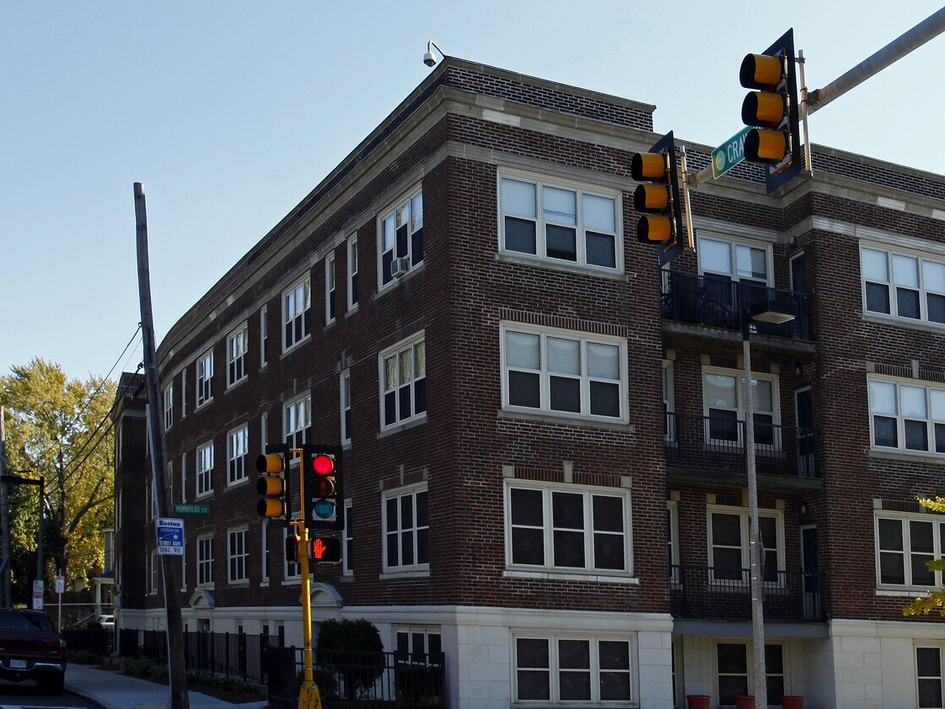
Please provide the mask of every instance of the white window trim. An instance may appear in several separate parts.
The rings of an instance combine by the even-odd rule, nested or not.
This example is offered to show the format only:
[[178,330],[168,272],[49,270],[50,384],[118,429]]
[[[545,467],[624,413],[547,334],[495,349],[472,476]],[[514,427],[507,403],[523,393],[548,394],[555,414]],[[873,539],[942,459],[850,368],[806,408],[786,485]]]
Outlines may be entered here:
[[160,565],[157,551],[152,551],[150,554],[150,563],[148,589],[149,595],[157,595],[159,588],[159,569]]
[[[741,566],[742,570],[750,569],[750,550],[749,546],[750,530],[749,508],[743,507],[709,504],[706,508],[706,525],[707,557],[709,569],[709,583],[727,586],[725,587],[739,586],[739,582],[727,579],[716,579],[714,571],[715,567],[713,547],[712,517],[714,513],[736,516],[740,517],[740,538]],[[784,514],[782,509],[758,509],[759,518],[774,518],[777,540],[777,568],[780,573],[786,570],[785,530]],[[769,588],[779,588],[783,583],[764,581],[764,587]],[[746,575],[743,581],[747,589],[749,581]],[[784,577],[779,573],[779,579]]]
[[[639,705],[639,672],[638,641],[636,633],[583,632],[571,630],[550,631],[541,629],[514,628],[512,632],[511,645],[512,703],[517,706],[550,706],[565,705],[630,707]],[[520,700],[518,694],[518,640],[544,640],[548,642],[549,658],[549,700]],[[560,667],[558,642],[571,640],[588,642],[590,650],[590,678],[591,700],[564,701],[560,699],[560,686],[558,682]],[[628,701],[605,701],[600,699],[600,675],[602,671],[599,664],[599,645],[601,641],[626,643],[628,647],[630,697]]]
[[675,382],[674,361],[667,359],[662,360],[663,394],[663,402],[666,409],[666,417],[664,439],[666,443],[674,443],[677,437],[675,411]]
[[678,500],[667,500],[666,504],[668,520],[668,555],[670,566],[670,583],[675,586],[681,582],[680,557],[679,517]]
[[[736,422],[746,422],[746,404],[744,398],[744,370],[731,369],[709,366],[702,366],[702,388],[703,416],[706,421],[706,442],[717,440],[710,438],[709,418],[711,408],[723,408],[719,406],[710,406],[706,390],[706,375],[716,375],[734,377],[736,394]],[[759,443],[756,438],[756,450],[781,451],[781,436],[778,428],[781,424],[780,383],[779,375],[752,371],[752,386],[758,381],[767,381],[771,383],[773,412],[763,411],[758,408],[756,390],[753,390],[753,414],[772,414],[772,424],[775,428],[773,441],[771,445]],[[744,446],[743,434],[744,426],[736,426],[738,438],[737,445]]]
[[346,296],[347,304],[347,311],[350,312],[357,310],[360,300],[360,291],[358,294],[358,300],[354,302],[354,283],[359,271],[359,265],[357,247],[357,234],[355,233],[348,237],[346,242],[347,254],[347,292]]
[[[418,555],[417,530],[425,527],[419,527],[416,512],[416,497],[421,493],[427,493],[427,511],[428,523],[426,527],[430,535],[429,516],[429,494],[427,482],[400,487],[381,493],[381,531],[382,543],[381,548],[383,577],[390,577],[416,574],[425,576],[429,574],[430,565],[429,561],[421,563],[416,561]],[[414,500],[414,507],[413,524],[411,528],[414,545],[414,563],[409,565],[401,564],[394,566],[388,566],[388,539],[387,516],[387,503],[392,497],[398,500],[397,508],[399,515],[400,505],[399,500],[406,496],[411,496]],[[398,527],[397,533],[398,543],[402,533],[408,529]],[[400,548],[398,548],[398,561],[402,556]],[[428,553],[432,546],[428,543]]]
[[173,412],[174,414],[174,385],[173,380],[164,388],[163,395],[163,401],[164,415],[163,419],[164,423],[164,430],[167,431],[172,428],[174,421]]
[[[196,385],[195,394],[195,411],[213,402],[214,356],[213,350],[211,349],[201,354],[196,360],[195,367],[195,381]],[[207,394],[204,398],[204,385],[207,385]],[[207,366],[208,362],[210,373],[208,378],[207,374]]]
[[[378,356],[379,392],[379,418],[381,431],[389,431],[396,430],[420,421],[425,421],[427,417],[427,409],[420,413],[416,413],[416,389],[415,384],[419,379],[416,375],[416,359],[413,353],[413,375],[410,383],[411,391],[412,415],[405,418],[398,417],[394,423],[385,424],[385,396],[386,374],[385,359],[391,356],[396,356],[399,352],[408,348],[414,348],[418,343],[424,342],[424,381],[428,384],[428,375],[426,367],[425,331],[421,330],[380,352]],[[425,399],[429,399],[429,387]],[[399,393],[395,393],[395,397],[399,398]],[[397,389],[404,385],[399,383]]]
[[261,521],[260,532],[261,558],[261,575],[260,586],[268,586],[270,579],[270,568],[271,560],[269,550],[269,519],[264,517]]
[[354,540],[354,535],[353,524],[347,524],[353,514],[353,503],[351,498],[344,500],[343,510],[345,523],[342,541],[343,546],[342,561],[342,572],[344,576],[353,576],[354,572],[350,563],[351,560],[348,551],[349,547],[353,548]]
[[[345,369],[340,375],[339,383],[340,421],[340,438],[343,446],[351,446],[351,441],[350,421],[351,419],[351,380],[350,369]],[[348,427],[345,425],[346,413],[349,421]],[[345,399],[347,393],[347,402]]]
[[[882,453],[940,459],[945,458],[945,454],[935,451],[935,423],[945,424],[945,420],[933,418],[931,399],[931,391],[945,392],[945,386],[936,386],[924,380],[909,379],[880,375],[870,374],[867,378],[868,408],[868,421],[871,451]],[[928,449],[919,450],[906,447],[905,428],[905,420],[921,420],[903,416],[900,392],[903,386],[925,390],[927,434]],[[873,413],[873,396],[870,384],[874,382],[894,385],[895,389],[897,410],[895,415]],[[875,436],[874,415],[878,415],[884,418],[896,418],[897,447],[876,445]]]
[[[282,350],[284,354],[290,352],[309,340],[311,336],[311,310],[312,306],[311,287],[311,273],[307,272],[304,276],[295,281],[291,286],[283,290],[281,296],[281,307],[282,317],[280,325],[280,339],[282,343]],[[297,290],[302,285],[303,294],[307,292],[307,307],[295,311],[292,316],[293,325],[296,317],[301,317],[304,326],[305,311],[309,311],[309,325],[308,332],[304,332],[298,339],[294,339],[290,346],[287,342],[285,329],[290,320],[286,302],[287,296]]]
[[[211,441],[197,447],[195,461],[195,499],[203,498],[212,495],[214,490],[213,483],[213,471],[215,464],[215,455],[213,442]],[[209,468],[201,468],[201,451],[209,449],[209,455],[211,464]]]
[[[242,382],[248,378],[248,368],[249,334],[248,323],[245,321],[228,334],[226,341],[227,388],[228,390]],[[231,379],[231,367],[235,359],[242,359],[242,375],[235,379]],[[232,349],[234,344],[238,339],[242,341],[242,352],[234,358]]]
[[[250,478],[249,461],[249,427],[247,422],[227,432],[226,442],[227,463],[226,470],[226,487],[228,488],[249,483]],[[234,436],[238,435],[243,433],[245,449],[242,454],[242,476],[233,481],[231,471],[231,466],[234,459],[233,451]]]
[[[921,252],[887,246],[861,241],[859,249],[859,257],[862,312],[864,317],[902,325],[916,325],[941,330],[945,329],[945,323],[929,319],[927,295],[931,293],[935,295],[945,295],[926,289],[923,262],[945,266],[945,257],[931,258]],[[888,281],[882,282],[888,289],[890,313],[885,313],[867,309],[867,280],[863,268],[863,249],[886,253]],[[907,287],[907,290],[913,290],[919,293],[919,318],[898,315],[898,302],[895,291],[897,286],[894,281],[892,261],[892,256],[900,256],[917,260],[919,287]],[[871,279],[869,282],[882,283]]]
[[758,283],[756,279],[747,277],[743,278],[739,276],[737,266],[736,246],[742,246],[757,249],[764,252],[766,273],[765,283],[766,287],[774,287],[774,265],[772,244],[755,240],[699,230],[697,240],[700,245],[703,240],[707,239],[714,242],[729,243],[732,273],[726,273],[719,271],[705,270],[700,259],[698,264],[699,276],[712,275],[729,277],[734,283],[743,280]]
[[[912,584],[911,556],[912,552],[910,541],[911,537],[910,522],[932,523],[933,527],[932,537],[933,543],[932,559],[939,559],[945,556],[945,546],[942,542],[942,525],[945,525],[945,517],[940,514],[907,513],[885,510],[875,510],[873,523],[876,584],[878,595],[901,595],[913,598],[920,594],[940,590],[945,582],[945,572],[939,571],[933,572],[933,584],[928,586]],[[879,528],[879,519],[900,521],[903,529],[903,565],[905,584],[883,583],[881,573],[881,554]]]
[[181,420],[185,419],[187,415],[186,399],[187,385],[187,370],[185,367],[181,373]]
[[[250,580],[249,575],[250,556],[249,543],[249,529],[248,525],[242,525],[227,529],[227,581],[229,585],[248,585]],[[244,577],[234,578],[232,574],[232,562],[238,557],[242,557]],[[242,540],[243,548],[241,553],[237,553],[233,548],[233,535],[242,535]]]
[[[919,700],[920,694],[919,683],[920,679],[938,681],[940,691],[945,692],[945,651],[945,644],[940,641],[923,639],[914,641],[913,654],[913,660],[916,700],[916,707],[920,707]],[[937,651],[939,660],[938,675],[924,675],[920,676],[918,673],[918,651],[921,649],[928,649]],[[929,709],[940,709],[943,705],[941,704],[937,707],[929,707]]]
[[259,347],[260,349],[260,369],[266,368],[268,361],[268,305],[263,305],[260,309]]
[[[582,485],[543,482],[514,479],[507,480],[504,486],[505,552],[506,576],[521,577],[530,577],[537,574],[544,578],[572,580],[609,581],[624,579],[635,579],[634,569],[632,503],[630,490],[624,488],[590,487]],[[542,495],[544,556],[545,563],[541,565],[513,563],[512,503],[511,494],[513,488],[541,491]],[[584,496],[584,544],[586,564],[584,568],[554,566],[554,530],[552,514],[552,496],[554,492],[577,494]],[[594,535],[592,513],[593,496],[617,497],[622,499],[624,526],[623,535],[624,545],[624,570],[598,568],[593,566]]]
[[[290,574],[289,562],[286,558],[284,550],[289,531],[294,528],[287,526],[282,528],[282,534],[281,538],[282,542],[281,552],[278,556],[282,559],[283,567],[283,585],[297,585],[301,583],[301,564],[297,563],[293,564],[296,573]],[[296,512],[293,516],[293,521],[299,521],[300,515]]]
[[[587,273],[618,275],[624,273],[625,268],[622,196],[620,191],[599,185],[512,169],[504,168],[497,172],[498,251],[503,258],[520,259],[535,263],[555,266]],[[572,261],[545,256],[545,223],[542,213],[542,186],[576,192],[576,260]],[[505,249],[505,211],[502,201],[502,180],[507,179],[536,185],[536,253],[532,254]],[[587,230],[583,227],[581,196],[586,195],[614,200],[615,231],[614,236],[615,268],[586,263],[586,242],[583,238]]]
[[[500,327],[500,357],[502,409],[509,412],[536,416],[617,424],[629,423],[629,381],[627,355],[628,351],[626,338],[548,327],[542,327],[516,322],[501,322]],[[582,366],[586,366],[586,343],[619,347],[619,369],[618,392],[620,412],[618,417],[595,415],[590,414],[589,387],[590,377],[584,373],[580,374],[582,401],[582,414],[550,409],[550,375],[545,357],[545,341],[549,337],[580,341]],[[508,374],[506,343],[506,335],[508,331],[537,335],[541,338],[540,401],[538,408],[509,405]]]
[[[325,256],[325,275],[324,304],[325,308],[324,315],[326,325],[330,325],[336,321],[337,313],[337,304],[335,300],[337,292],[337,286],[335,268],[335,256],[333,252]],[[335,307],[335,313],[330,312],[333,304]]]
[[[196,570],[195,577],[196,587],[201,588],[214,589],[213,575],[214,571],[214,534],[209,534],[199,535],[196,539],[195,550]],[[210,558],[204,558],[201,554],[201,542],[209,542]],[[209,565],[209,581],[201,582],[202,570]]]
[[[300,445],[305,442],[305,433],[312,425],[311,393],[306,393],[283,402],[283,433],[282,440],[287,441],[290,434],[293,436],[294,441],[298,433],[301,434],[301,441],[296,441]],[[304,415],[304,426],[294,428],[291,432],[288,428],[289,424],[289,418],[288,413],[289,409],[303,403],[308,404],[302,406],[301,411]],[[296,418],[301,421],[303,417],[297,416]]]
[[[419,196],[422,204],[423,198],[422,184],[417,183],[403,193],[379,212],[376,222],[376,236],[377,290],[378,294],[389,290],[397,285],[399,279],[395,277],[384,284],[384,272],[383,257],[386,252],[384,241],[384,222],[390,216],[396,214],[397,209],[406,204],[409,208],[409,220],[412,220],[413,200]],[[412,244],[413,233],[408,230],[407,241],[407,259],[409,264],[407,276],[422,266],[425,260],[415,261]],[[395,234],[394,253],[393,257],[397,258],[396,236]],[[424,234],[424,259],[426,253],[426,234]],[[425,230],[425,216],[420,228]]]

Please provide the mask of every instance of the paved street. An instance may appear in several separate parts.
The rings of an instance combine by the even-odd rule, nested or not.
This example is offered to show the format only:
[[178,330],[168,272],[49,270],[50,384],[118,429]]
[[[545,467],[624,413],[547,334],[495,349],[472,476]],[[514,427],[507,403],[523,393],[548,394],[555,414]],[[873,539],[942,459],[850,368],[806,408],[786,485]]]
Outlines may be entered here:
[[40,693],[33,682],[11,683],[0,680],[0,709],[92,709],[97,705],[77,696],[67,692],[56,696],[51,696]]

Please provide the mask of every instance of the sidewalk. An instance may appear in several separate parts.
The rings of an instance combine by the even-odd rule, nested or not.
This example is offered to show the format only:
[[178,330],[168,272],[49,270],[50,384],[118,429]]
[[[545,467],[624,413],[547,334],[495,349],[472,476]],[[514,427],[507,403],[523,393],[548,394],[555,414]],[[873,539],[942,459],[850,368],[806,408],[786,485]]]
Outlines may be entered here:
[[[130,677],[115,671],[108,671],[85,665],[68,664],[65,680],[65,686],[67,690],[100,705],[105,709],[166,709],[170,696],[169,687],[145,680]],[[231,703],[194,691],[189,691],[189,701],[191,709],[261,709],[267,705],[267,701],[259,701],[243,703]]]

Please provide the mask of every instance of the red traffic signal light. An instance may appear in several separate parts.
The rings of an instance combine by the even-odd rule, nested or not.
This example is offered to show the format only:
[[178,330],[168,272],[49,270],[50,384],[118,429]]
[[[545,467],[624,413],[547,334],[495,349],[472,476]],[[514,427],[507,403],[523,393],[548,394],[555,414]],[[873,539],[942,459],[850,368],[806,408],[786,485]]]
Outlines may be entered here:
[[257,457],[256,468],[261,475],[257,480],[257,492],[262,496],[257,505],[257,511],[260,517],[288,519],[289,515],[290,494],[289,477],[286,470],[286,464],[289,454],[288,445],[278,444],[266,446],[266,453]]
[[308,530],[339,529],[343,528],[343,515],[339,507],[342,502],[341,448],[336,446],[316,445],[302,445],[303,476],[305,491],[305,500],[303,500],[303,518]]
[[310,541],[309,550],[311,559],[316,562],[329,563],[336,563],[341,561],[341,542],[338,538],[322,536],[316,536]]
[[745,138],[744,153],[746,160],[770,165],[766,192],[772,192],[802,169],[800,149],[799,110],[793,35],[794,30],[790,29],[762,54],[749,54],[744,57],[738,73],[742,87],[758,90],[748,93],[742,104],[742,121],[752,128]]
[[684,246],[680,237],[682,226],[680,193],[677,172],[677,158],[673,132],[671,131],[650,148],[649,152],[635,154],[631,161],[631,177],[642,184],[638,185],[634,193],[634,206],[636,210],[645,213],[638,222],[637,233],[639,242],[661,246],[659,256],[661,266],[683,251]]

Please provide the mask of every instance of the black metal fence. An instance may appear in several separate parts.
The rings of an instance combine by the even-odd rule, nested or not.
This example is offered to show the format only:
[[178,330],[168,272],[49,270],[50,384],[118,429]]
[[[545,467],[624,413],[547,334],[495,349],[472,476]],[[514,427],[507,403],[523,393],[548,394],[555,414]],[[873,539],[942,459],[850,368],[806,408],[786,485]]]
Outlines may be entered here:
[[[671,611],[674,616],[687,619],[751,620],[750,570],[702,566],[681,565],[672,567],[671,600]],[[770,569],[765,572],[766,579],[763,585],[763,607],[765,620],[784,622],[824,622],[827,616],[827,600],[824,596],[824,585],[820,574]]]
[[[666,415],[665,445],[667,462],[672,465],[729,471],[746,469],[745,422],[737,419],[672,412]],[[758,473],[802,477],[820,477],[814,454],[815,433],[813,429],[782,425],[776,425],[755,419],[756,466]]]
[[88,628],[63,629],[60,634],[66,642],[68,652],[80,651],[93,653],[100,656],[108,655],[112,649],[114,641],[114,631],[100,627],[90,627]]

